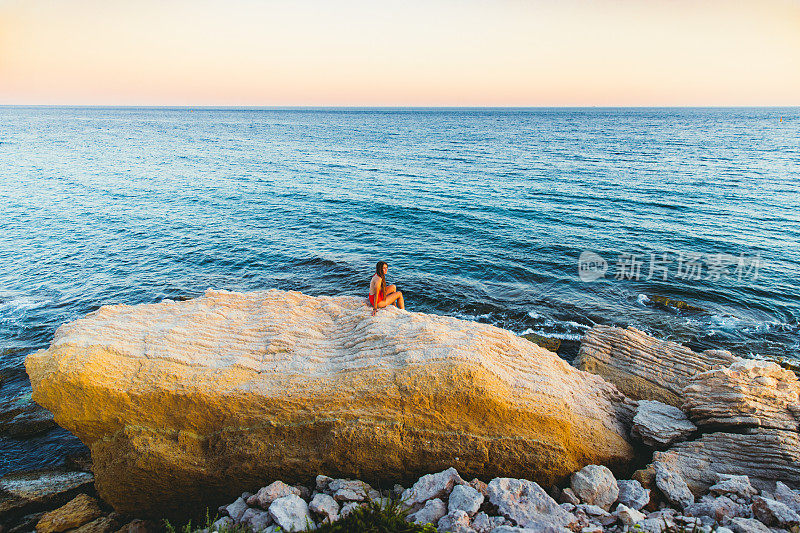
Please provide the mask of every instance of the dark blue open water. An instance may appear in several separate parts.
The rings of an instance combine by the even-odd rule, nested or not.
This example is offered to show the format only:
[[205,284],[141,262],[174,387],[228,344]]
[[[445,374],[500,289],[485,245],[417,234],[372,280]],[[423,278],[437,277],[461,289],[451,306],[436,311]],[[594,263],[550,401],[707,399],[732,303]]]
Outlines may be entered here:
[[[680,341],[698,349],[725,348],[746,356],[800,359],[800,109],[185,109],[13,108],[0,108],[0,374],[0,412],[29,401],[30,389],[22,364],[26,354],[48,345],[56,328],[107,303],[137,303],[198,296],[208,287],[247,291],[274,287],[314,294],[365,294],[377,259],[390,263],[388,278],[404,291],[408,309],[456,316],[562,339],[561,356],[573,357],[581,335],[594,323],[633,325],[658,337]],[[64,453],[81,448],[75,438],[58,428],[33,439],[0,438],[0,473],[60,463]],[[586,283],[578,275],[578,258],[583,251],[594,251],[609,263],[606,276]],[[620,254],[639,254],[640,278],[618,279]],[[684,300],[702,311],[657,306],[657,295]],[[649,281],[651,252],[667,260]],[[724,270],[709,270],[717,257]]]

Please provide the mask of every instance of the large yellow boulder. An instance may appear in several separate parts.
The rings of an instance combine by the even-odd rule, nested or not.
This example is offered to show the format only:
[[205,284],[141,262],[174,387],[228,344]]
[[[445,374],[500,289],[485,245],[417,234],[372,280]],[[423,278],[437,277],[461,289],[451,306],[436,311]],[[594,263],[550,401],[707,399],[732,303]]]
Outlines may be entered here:
[[36,401],[53,412],[57,423],[74,433],[91,449],[97,490],[117,511],[156,516],[179,516],[205,505],[214,506],[275,479],[308,482],[317,474],[361,479],[374,483],[408,480],[454,465],[465,476],[527,478],[549,486],[589,463],[624,469],[633,454],[628,438],[631,402],[599,376],[576,370],[553,353],[498,327],[453,318],[386,308],[373,317],[363,297],[314,297],[275,290],[247,293],[210,290],[195,300],[131,306],[110,305],[59,328],[50,348],[27,356],[26,363]]

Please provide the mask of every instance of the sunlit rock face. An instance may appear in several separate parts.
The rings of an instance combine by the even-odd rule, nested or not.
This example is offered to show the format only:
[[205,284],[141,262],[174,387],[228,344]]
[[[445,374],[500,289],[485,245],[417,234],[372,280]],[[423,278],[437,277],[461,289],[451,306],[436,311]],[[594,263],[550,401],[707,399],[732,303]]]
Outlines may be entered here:
[[710,350],[695,352],[687,347],[675,342],[657,339],[633,327],[621,328],[605,325],[596,325],[584,335],[575,363],[578,368],[600,375],[617,386],[623,393],[634,399],[656,400],[680,408],[683,403],[683,390],[689,378],[718,366],[728,366],[736,359],[730,352],[723,350]]
[[632,411],[630,401],[599,376],[576,370],[553,353],[496,326],[386,307],[373,316],[363,297],[316,297],[275,290],[247,293],[208,290],[202,298],[153,304],[105,306],[85,318],[60,326],[50,348],[27,356],[26,365],[37,402],[54,412],[55,420],[80,438],[91,449],[98,493],[119,511],[162,516],[178,515],[189,506],[215,505],[275,479],[308,482],[316,473],[374,481],[411,479],[451,464],[465,475],[490,479],[496,476],[526,477],[548,486],[587,464],[626,465],[633,453],[627,438]]

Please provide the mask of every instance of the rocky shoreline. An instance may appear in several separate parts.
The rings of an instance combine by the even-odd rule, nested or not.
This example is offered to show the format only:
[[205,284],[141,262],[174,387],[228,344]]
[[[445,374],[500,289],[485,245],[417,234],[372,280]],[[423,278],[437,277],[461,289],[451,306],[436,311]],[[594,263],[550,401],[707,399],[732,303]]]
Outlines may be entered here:
[[[56,422],[78,436],[91,449],[100,515],[51,530],[52,515],[36,531],[136,531],[162,528],[158,518],[196,515],[227,500],[215,530],[241,526],[254,531],[297,528],[296,515],[316,526],[339,519],[368,501],[401,500],[413,523],[431,523],[443,532],[571,531],[583,533],[678,530],[750,532],[797,529],[800,510],[799,384],[795,373],[772,362],[740,359],[721,349],[697,353],[676,343],[658,340],[636,330],[597,325],[583,337],[575,368],[540,346],[494,326],[390,309],[372,318],[357,297],[318,297],[274,290],[247,294],[210,291],[196,300],[137,306],[108,306],[58,330],[51,348],[30,355],[26,361],[36,401],[54,412]],[[7,477],[0,479],[0,522],[5,531],[28,531],[46,517],[44,511],[75,502],[69,487],[47,505],[26,504]],[[72,507],[94,507],[84,499]]]

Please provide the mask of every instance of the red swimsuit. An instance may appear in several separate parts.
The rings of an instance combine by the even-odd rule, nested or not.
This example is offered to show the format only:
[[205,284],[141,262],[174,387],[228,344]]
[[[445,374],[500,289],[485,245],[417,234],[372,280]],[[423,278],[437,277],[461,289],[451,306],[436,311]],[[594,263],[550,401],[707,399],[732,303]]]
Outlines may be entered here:
[[[376,295],[371,294],[370,293],[369,298],[370,305],[375,305],[374,300],[374,296]],[[381,297],[380,296],[380,295],[379,293],[378,304],[381,304],[379,303],[385,299]]]

